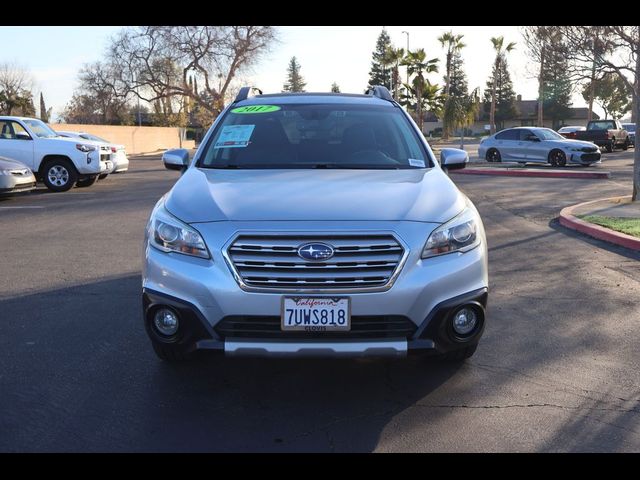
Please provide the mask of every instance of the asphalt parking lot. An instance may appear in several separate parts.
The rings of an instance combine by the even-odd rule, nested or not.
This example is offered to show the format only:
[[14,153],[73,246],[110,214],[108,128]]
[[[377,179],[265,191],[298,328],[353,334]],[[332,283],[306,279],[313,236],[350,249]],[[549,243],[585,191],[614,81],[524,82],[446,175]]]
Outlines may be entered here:
[[30,194],[0,200],[0,324],[4,329],[0,338],[0,451],[501,451],[640,451],[640,307],[640,255],[576,234],[559,226],[555,219],[561,208],[583,201],[630,193],[633,150],[605,154],[603,164],[592,167],[612,171],[611,179],[512,178],[462,175],[451,177],[473,199],[484,220],[489,242],[490,291],[487,328],[476,355],[460,366],[419,359],[393,360],[301,360],[227,359],[210,356],[185,365],[168,365],[156,359],[142,326],[140,272],[143,229],[152,206],[180,175],[164,169],[158,156],[132,158],[129,173],[111,176],[91,187],[54,195],[41,188]]

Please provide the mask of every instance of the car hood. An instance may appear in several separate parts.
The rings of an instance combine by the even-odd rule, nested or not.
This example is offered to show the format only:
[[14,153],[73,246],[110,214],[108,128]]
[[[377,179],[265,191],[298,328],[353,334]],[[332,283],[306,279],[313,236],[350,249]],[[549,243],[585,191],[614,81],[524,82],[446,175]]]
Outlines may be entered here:
[[0,157],[0,170],[26,169],[29,169],[26,165],[21,162],[5,157]]
[[465,205],[465,199],[445,173],[438,168],[401,170],[324,170],[312,169],[290,170],[231,170],[201,169],[189,168],[167,195],[165,204],[168,211],[183,221],[190,223],[221,221],[275,221],[280,220],[305,221],[365,221],[369,220],[388,221],[415,221],[443,223],[462,211]]
[[548,145],[552,147],[565,148],[582,148],[586,147],[591,148],[599,148],[593,143],[588,141],[584,141],[568,139],[566,140],[547,140]]

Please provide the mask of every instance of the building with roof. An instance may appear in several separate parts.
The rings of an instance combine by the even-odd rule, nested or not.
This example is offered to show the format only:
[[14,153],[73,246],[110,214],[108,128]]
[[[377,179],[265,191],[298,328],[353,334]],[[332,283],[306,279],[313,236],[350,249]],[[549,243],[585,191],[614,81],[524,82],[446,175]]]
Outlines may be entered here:
[[[537,126],[538,100],[522,100],[521,95],[517,95],[516,106],[517,115],[510,119],[505,120],[502,125],[498,125],[498,130],[520,126]],[[552,119],[545,117],[543,126],[550,128],[557,129],[565,125],[586,126],[588,119],[588,108],[584,107],[572,107],[570,110],[570,116],[566,119],[562,119],[554,124]],[[442,121],[435,116],[432,112],[426,112],[423,130],[425,135],[440,136],[442,127]],[[472,126],[468,127],[467,135],[471,134],[476,135],[484,134],[489,132],[489,116],[482,108],[478,119]],[[601,118],[594,112],[592,116],[593,120],[597,120]]]

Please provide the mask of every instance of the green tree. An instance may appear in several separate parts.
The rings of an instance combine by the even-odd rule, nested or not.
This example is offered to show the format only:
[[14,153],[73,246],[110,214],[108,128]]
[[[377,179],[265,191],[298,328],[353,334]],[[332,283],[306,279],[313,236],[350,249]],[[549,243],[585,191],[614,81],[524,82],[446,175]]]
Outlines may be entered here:
[[[426,52],[423,48],[412,51],[408,51],[401,64],[407,66],[408,74],[414,77],[410,85],[405,84],[405,101],[408,106],[415,105],[418,127],[422,130],[424,120],[423,115],[424,102],[422,97],[427,90],[427,86],[432,86],[425,78],[426,74],[438,72],[438,63],[439,59],[435,58],[427,60]],[[410,98],[414,95],[415,99]]]
[[473,124],[480,110],[480,101],[478,89],[474,89],[470,94],[455,96],[448,96],[445,104],[443,114],[443,125],[450,129],[449,133],[451,133],[456,129],[461,129],[461,149],[464,143],[464,132],[467,127]]
[[515,49],[515,42],[512,42],[504,46],[504,36],[499,37],[491,37],[491,41],[496,54],[493,65],[492,74],[493,81],[491,87],[491,99],[489,116],[490,124],[490,132],[491,134],[495,133],[496,112],[498,83],[504,75],[500,75],[500,71],[503,70],[506,74],[506,78],[509,78],[509,86],[511,83],[508,72],[506,68],[506,53],[507,53]]
[[[618,119],[628,112],[632,106],[627,86],[624,82],[618,75],[607,73],[601,79],[596,79],[593,86],[594,100],[604,111],[606,118],[613,118]],[[592,86],[590,82],[583,87],[582,94],[585,101],[589,101]]]
[[572,101],[571,103],[572,84],[568,74],[568,62],[561,44],[561,38],[556,38],[556,43],[555,48],[547,50],[541,72],[542,86],[541,84],[543,110],[546,116],[551,118],[554,129],[558,128],[562,121],[570,117]]
[[287,71],[287,80],[283,87],[283,92],[304,92],[306,84],[300,72],[301,67],[297,60],[295,56],[291,58]]
[[459,51],[453,53],[451,64],[449,92],[451,96],[463,97],[469,95],[467,78],[464,70],[462,57]]
[[332,84],[331,88],[331,92],[334,93],[341,93],[339,85],[334,81]]
[[494,64],[492,73],[487,82],[484,94],[484,112],[489,114],[489,120],[492,126],[500,126],[501,130],[504,121],[517,115],[517,110],[515,102],[516,98],[508,69],[507,61],[503,58],[502,60]]
[[377,39],[376,47],[372,54],[372,58],[371,67],[369,75],[368,88],[378,85],[384,86],[391,89],[391,72],[389,68],[391,60],[388,54],[389,49],[392,48],[390,37],[387,31],[383,28]]
[[50,119],[52,109],[51,108],[47,109],[44,101],[43,94],[41,91],[40,96],[40,118],[43,122],[48,123]]

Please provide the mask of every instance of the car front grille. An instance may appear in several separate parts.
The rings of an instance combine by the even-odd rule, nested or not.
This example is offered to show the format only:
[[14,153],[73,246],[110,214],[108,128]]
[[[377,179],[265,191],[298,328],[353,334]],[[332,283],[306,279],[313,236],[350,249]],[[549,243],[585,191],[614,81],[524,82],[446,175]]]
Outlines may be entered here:
[[351,331],[319,332],[293,331],[281,331],[281,318],[277,316],[226,316],[214,328],[217,334],[222,338],[285,339],[309,339],[328,338],[332,339],[377,338],[408,338],[414,335],[417,328],[413,322],[404,316],[352,316],[351,321]]
[[596,161],[600,160],[601,155],[598,153],[587,153],[581,155],[581,160],[584,161]]
[[[390,283],[403,258],[404,248],[393,235],[375,235],[359,234],[357,235],[240,235],[229,247],[227,253],[236,271],[246,286],[271,289],[337,289],[382,287]],[[308,243],[320,243],[331,246],[334,250],[334,256],[325,260],[305,260],[298,255],[298,249]]]
[[111,154],[105,154],[101,153],[100,156],[100,161],[103,162],[110,161],[111,157]]
[[599,149],[596,147],[584,147],[580,150],[583,152],[590,153],[597,152]]

